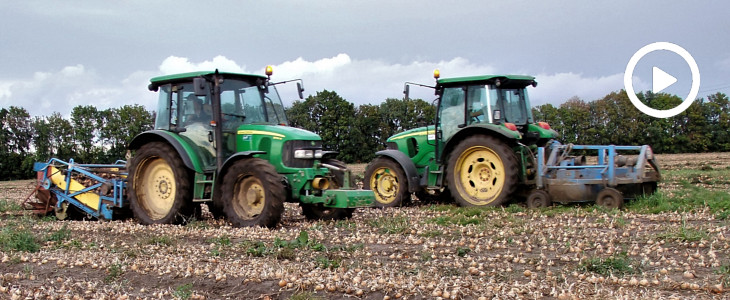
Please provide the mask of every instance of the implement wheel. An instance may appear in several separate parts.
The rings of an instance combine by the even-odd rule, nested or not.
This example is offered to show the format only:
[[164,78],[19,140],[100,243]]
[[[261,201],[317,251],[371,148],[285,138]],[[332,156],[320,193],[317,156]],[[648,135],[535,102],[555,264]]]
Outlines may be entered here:
[[465,139],[452,150],[448,161],[447,176],[448,184],[453,196],[460,206],[495,206],[504,203],[515,190],[518,179],[518,164],[514,152],[504,143],[500,140],[489,136],[475,135]]
[[192,192],[189,172],[174,149],[165,143],[155,142],[144,145],[140,148],[132,159],[128,178],[130,204],[135,217],[141,224],[170,224],[181,223],[185,221],[184,214],[192,201]]
[[284,211],[284,202],[286,198],[286,190],[280,176],[272,165],[265,160],[257,158],[249,158],[235,162],[228,170],[224,176],[222,184],[222,192],[223,210],[230,221],[235,227],[256,226],[275,227],[279,222]]
[[408,188],[407,180],[400,165],[391,159],[382,157],[378,157],[371,162],[367,167],[365,171],[364,184],[364,189],[369,189],[373,191],[375,195],[375,207],[398,207],[410,200],[410,195]]
[[[320,204],[310,204],[300,203],[303,215],[309,220],[338,220],[351,218],[355,208],[336,208],[326,207]],[[345,172],[340,170],[330,170],[332,182],[331,189],[337,189],[343,187],[344,183],[344,178]],[[334,159],[326,159],[321,163],[332,165],[341,169],[346,169],[347,167],[344,162]],[[350,185],[354,184],[353,178],[350,178]]]
[[552,204],[551,197],[546,191],[542,190],[533,190],[529,195],[527,199],[527,207],[531,209],[536,209],[548,207]]
[[623,194],[619,191],[613,188],[609,188],[607,187],[600,191],[597,196],[596,203],[601,206],[608,208],[614,208],[619,209],[623,207],[624,201]]

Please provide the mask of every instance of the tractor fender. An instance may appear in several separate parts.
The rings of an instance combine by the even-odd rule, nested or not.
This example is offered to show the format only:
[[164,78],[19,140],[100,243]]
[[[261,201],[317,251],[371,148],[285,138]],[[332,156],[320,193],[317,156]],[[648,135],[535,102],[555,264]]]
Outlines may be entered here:
[[521,137],[521,133],[508,129],[503,126],[492,124],[475,124],[466,127],[460,130],[445,142],[444,151],[440,154],[442,162],[448,160],[448,155],[455,146],[467,137],[477,134],[480,134],[493,136],[505,142],[510,146],[514,146]]
[[190,145],[178,136],[169,132],[161,130],[151,130],[142,133],[134,137],[127,148],[130,150],[137,150],[147,143],[160,141],[165,142],[172,146],[179,155],[186,167],[199,173],[203,173],[202,163],[197,155],[191,155],[194,151],[191,145]]
[[227,169],[235,162],[241,159],[245,158],[249,158],[256,154],[266,154],[266,152],[264,151],[241,151],[243,152],[238,152],[232,155],[225,160],[222,165],[220,169],[217,173],[220,175],[224,174]]
[[376,156],[384,156],[388,157],[392,159],[399,164],[405,173],[408,182],[409,192],[416,192],[421,190],[421,187],[419,183],[420,177],[414,164],[408,156],[402,152],[397,150],[390,149],[376,152]]

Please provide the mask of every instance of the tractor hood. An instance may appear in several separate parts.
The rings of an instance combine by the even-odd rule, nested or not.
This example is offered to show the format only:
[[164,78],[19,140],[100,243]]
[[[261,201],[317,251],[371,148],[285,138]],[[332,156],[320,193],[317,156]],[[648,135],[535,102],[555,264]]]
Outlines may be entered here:
[[320,141],[321,137],[315,133],[303,129],[280,125],[255,125],[247,124],[245,125],[241,125],[238,129],[237,134],[243,136],[262,135],[271,137],[275,140],[305,140]]
[[[422,136],[435,135],[434,125],[428,125],[430,126],[421,127],[405,131],[392,136],[388,138],[387,142],[393,142],[393,141],[405,138],[418,136]],[[430,140],[434,140],[436,136],[432,136],[427,138]]]

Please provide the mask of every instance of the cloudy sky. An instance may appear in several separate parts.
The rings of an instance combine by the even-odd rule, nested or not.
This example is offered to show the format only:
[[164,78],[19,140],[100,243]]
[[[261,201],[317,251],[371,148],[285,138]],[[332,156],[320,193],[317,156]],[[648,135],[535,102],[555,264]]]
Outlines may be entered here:
[[[133,0],[111,1],[1,1],[0,6],[0,107],[23,106],[33,115],[49,115],[55,110],[67,116],[73,106],[91,104],[103,109],[137,103],[154,110],[156,94],[146,90],[149,77],[192,70],[211,69],[262,74],[266,65],[274,65],[274,80],[303,78],[307,95],[324,89],[333,90],[354,104],[379,103],[390,97],[400,97],[404,81],[432,84],[432,69],[440,69],[443,77],[498,73],[534,75],[540,84],[530,92],[533,104],[552,103],[558,105],[574,95],[588,101],[623,88],[623,74],[627,63],[635,51],[647,44],[660,41],[681,45],[695,57],[701,73],[700,97],[717,92],[730,93],[730,4],[725,1],[499,1],[470,0],[458,1],[353,1],[331,0],[307,1],[151,1]],[[659,50],[640,62],[635,73],[634,87],[637,91],[651,88],[651,66],[658,66],[680,80],[666,91],[685,97],[690,85],[689,67],[678,56]],[[283,86],[281,92],[288,106],[295,98],[294,86]],[[430,92],[412,90],[429,102],[433,97]]]

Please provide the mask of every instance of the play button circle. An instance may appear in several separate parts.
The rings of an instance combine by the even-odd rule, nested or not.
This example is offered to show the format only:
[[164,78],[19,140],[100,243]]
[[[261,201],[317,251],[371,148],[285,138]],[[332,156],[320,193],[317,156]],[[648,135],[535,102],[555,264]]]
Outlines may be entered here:
[[[666,42],[657,42],[645,46],[640,49],[632,56],[627,65],[624,75],[624,85],[629,98],[634,106],[642,112],[648,115],[658,118],[666,118],[674,116],[686,110],[697,96],[699,91],[700,81],[700,75],[698,66],[693,57],[683,48],[675,44]],[[692,83],[688,97],[678,106],[667,110],[659,110],[649,107],[639,100],[633,88],[632,79],[635,68],[640,59],[649,53],[658,50],[665,50],[670,51],[682,57],[689,66],[692,76]],[[652,69],[652,93],[658,93],[677,82],[676,78],[655,66]]]

